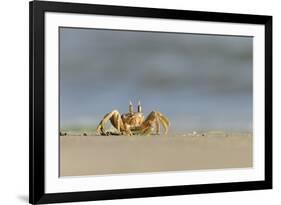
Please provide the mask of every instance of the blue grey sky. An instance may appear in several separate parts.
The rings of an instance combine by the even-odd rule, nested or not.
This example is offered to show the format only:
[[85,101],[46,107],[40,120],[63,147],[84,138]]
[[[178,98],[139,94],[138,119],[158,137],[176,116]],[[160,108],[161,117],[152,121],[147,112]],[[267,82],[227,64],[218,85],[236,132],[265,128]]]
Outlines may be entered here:
[[138,100],[142,102],[143,111],[146,115],[153,110],[162,111],[171,121],[171,130],[176,131],[207,130],[217,130],[252,131],[252,104],[253,99],[252,86],[253,82],[252,59],[253,46],[252,37],[188,34],[150,32],[90,29],[68,28],[60,28],[60,121],[61,127],[76,126],[91,126],[95,127],[104,115],[111,110],[116,109],[123,113],[128,111],[128,106],[130,99],[136,107]]

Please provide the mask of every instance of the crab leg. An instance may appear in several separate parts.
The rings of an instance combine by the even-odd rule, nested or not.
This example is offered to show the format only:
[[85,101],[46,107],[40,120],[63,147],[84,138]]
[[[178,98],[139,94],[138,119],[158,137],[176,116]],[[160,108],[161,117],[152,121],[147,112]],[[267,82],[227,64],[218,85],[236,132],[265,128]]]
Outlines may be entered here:
[[110,120],[113,126],[117,129],[118,133],[118,134],[122,132],[121,131],[123,127],[123,123],[121,119],[120,113],[116,110],[114,110],[111,112],[106,114],[99,124],[96,129],[96,132],[99,134],[106,135],[105,128],[106,123]]
[[142,133],[145,134],[150,134],[153,130],[153,125],[157,126],[156,127],[156,134],[159,134],[160,132],[160,124],[164,127],[165,131],[165,134],[167,134],[170,123],[168,119],[163,114],[159,112],[154,112],[154,111],[150,113],[144,122],[142,126]]
[[149,135],[153,130],[152,127],[146,127],[143,131],[144,136],[145,135]]
[[156,134],[159,135],[160,133],[160,126],[159,119],[156,119],[156,123],[155,121],[156,127]]
[[163,126],[165,129],[165,134],[167,134],[169,126],[170,126],[170,122],[169,122],[168,118],[161,113],[160,112],[156,112],[156,115],[160,122]]

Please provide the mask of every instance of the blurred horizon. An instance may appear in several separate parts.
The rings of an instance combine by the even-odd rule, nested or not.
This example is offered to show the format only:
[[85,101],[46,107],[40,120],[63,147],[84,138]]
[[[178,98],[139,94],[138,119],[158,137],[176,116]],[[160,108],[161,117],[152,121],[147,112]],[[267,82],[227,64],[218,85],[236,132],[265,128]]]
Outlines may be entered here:
[[114,109],[119,110],[120,114],[128,112],[129,101],[133,102],[135,110],[138,101],[141,101],[143,111],[146,116],[153,110],[162,112],[171,120],[171,131],[178,132],[197,130],[252,131],[252,125],[253,81],[252,76],[253,46],[252,37],[170,33],[152,32],[70,28],[63,27],[59,30],[60,36],[60,125],[62,129],[78,127],[95,128],[104,115]]

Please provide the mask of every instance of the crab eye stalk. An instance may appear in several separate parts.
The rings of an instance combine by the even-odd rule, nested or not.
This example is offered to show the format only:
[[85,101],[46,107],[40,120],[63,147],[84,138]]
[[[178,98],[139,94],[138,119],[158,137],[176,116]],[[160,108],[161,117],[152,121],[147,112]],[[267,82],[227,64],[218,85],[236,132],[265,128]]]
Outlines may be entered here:
[[130,100],[129,107],[129,113],[133,113],[133,106],[131,101]]
[[142,109],[140,101],[138,103],[138,112],[142,112]]

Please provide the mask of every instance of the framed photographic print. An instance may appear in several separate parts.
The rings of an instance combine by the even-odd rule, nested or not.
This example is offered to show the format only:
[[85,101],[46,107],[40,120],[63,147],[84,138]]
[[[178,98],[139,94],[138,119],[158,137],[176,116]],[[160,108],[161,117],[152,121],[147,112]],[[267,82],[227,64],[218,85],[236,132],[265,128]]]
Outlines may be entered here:
[[32,1],[30,7],[30,203],[34,204],[161,196],[266,189],[272,189],[272,16],[145,8],[68,3]]

